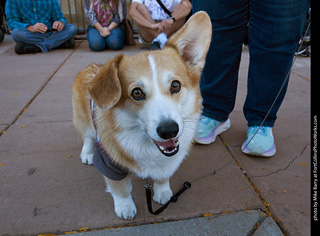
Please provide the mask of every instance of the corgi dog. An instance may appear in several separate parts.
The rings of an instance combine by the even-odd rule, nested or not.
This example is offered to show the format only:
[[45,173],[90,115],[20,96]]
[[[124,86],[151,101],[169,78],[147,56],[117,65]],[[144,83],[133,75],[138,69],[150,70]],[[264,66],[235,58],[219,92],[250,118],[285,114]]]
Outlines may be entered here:
[[104,175],[107,187],[113,198],[115,213],[120,218],[128,220],[133,219],[137,211],[136,207],[131,196],[131,177],[133,173],[142,178],[150,178],[154,180],[153,190],[154,194],[153,200],[161,204],[168,202],[172,195],[169,180],[184,159],[188,154],[201,112],[201,99],[199,81],[211,40],[212,31],[210,17],[204,12],[198,12],[192,16],[180,30],[170,38],[163,50],[153,51],[144,51],[132,56],[119,55],[109,61],[104,65],[91,64],[77,75],[72,87],[73,115],[74,124],[80,133],[84,142],[80,156],[83,164],[94,164]]

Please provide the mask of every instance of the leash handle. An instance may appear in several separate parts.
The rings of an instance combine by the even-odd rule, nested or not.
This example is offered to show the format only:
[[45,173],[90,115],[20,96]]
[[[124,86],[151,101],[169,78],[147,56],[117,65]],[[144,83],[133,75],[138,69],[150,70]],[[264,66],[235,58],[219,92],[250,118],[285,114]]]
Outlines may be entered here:
[[181,194],[186,190],[190,188],[191,188],[191,183],[187,181],[184,183],[184,184],[183,188],[179,190],[176,194],[171,197],[170,202],[177,202],[178,199]]
[[147,204],[149,212],[154,215],[157,215],[164,211],[168,206],[171,202],[177,202],[177,201],[179,197],[183,192],[191,187],[191,183],[187,181],[186,181],[183,186],[176,194],[172,196],[168,202],[160,208],[154,212],[152,208],[152,202],[151,198],[152,192],[152,185],[150,184],[146,184],[145,186],[146,190]]

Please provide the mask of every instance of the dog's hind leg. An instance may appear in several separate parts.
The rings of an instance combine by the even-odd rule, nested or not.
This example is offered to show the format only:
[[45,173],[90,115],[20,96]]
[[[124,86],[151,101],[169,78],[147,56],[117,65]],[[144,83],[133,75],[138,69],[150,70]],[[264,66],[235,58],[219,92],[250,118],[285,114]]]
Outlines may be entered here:
[[161,204],[165,204],[169,201],[173,194],[172,193],[172,189],[171,191],[169,179],[164,179],[161,181],[155,181],[154,184],[153,188],[154,192],[153,200]]
[[127,177],[124,179],[119,181],[115,181],[108,178],[104,177],[107,185],[107,192],[110,192],[113,198],[114,202],[114,208],[116,215],[120,218],[127,220],[132,220],[135,216],[137,212],[137,210],[132,198],[131,193],[132,189],[131,178],[131,174],[129,173]]
[[95,138],[95,131],[90,128],[88,128],[85,133],[85,134],[83,138],[83,142],[84,142],[80,156],[83,164],[85,164],[92,165],[93,163],[94,148]]

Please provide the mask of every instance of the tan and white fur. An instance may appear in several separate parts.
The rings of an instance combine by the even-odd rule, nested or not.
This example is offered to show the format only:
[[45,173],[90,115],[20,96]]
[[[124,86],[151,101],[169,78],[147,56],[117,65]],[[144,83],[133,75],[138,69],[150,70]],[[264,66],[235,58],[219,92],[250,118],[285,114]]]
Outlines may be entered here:
[[104,65],[91,64],[77,76],[72,87],[74,123],[81,134],[84,143],[80,156],[83,164],[92,164],[94,151],[95,131],[92,119],[89,99],[93,100],[97,107],[95,111],[95,122],[100,138],[100,144],[108,153],[113,161],[119,165],[128,169],[129,173],[127,177],[120,181],[114,181],[105,177],[108,192],[110,192],[114,200],[115,213],[119,217],[125,219],[131,219],[135,216],[137,211],[131,195],[131,175],[135,174],[142,178],[151,178],[155,181],[153,187],[154,193],[153,200],[164,205],[172,196],[169,180],[188,153],[200,114],[201,106],[201,98],[199,86],[199,81],[211,39],[211,22],[209,16],[204,12],[198,12],[174,35],[170,38],[163,50],[157,51],[145,51],[130,57],[120,55],[110,60]]

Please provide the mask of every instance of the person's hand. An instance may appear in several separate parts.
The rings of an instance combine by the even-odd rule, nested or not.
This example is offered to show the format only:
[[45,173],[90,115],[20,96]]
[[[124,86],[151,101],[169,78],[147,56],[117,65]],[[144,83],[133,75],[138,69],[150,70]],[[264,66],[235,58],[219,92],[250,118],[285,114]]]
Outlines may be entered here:
[[106,27],[104,27],[99,31],[101,36],[104,37],[106,37],[110,35],[110,32],[108,28]]
[[152,24],[151,28],[154,29],[155,29],[159,32],[157,33],[162,33],[164,29],[161,23],[155,23],[157,24]]
[[60,21],[55,21],[53,24],[53,29],[56,29],[58,31],[62,31],[65,25],[66,24]]
[[27,28],[30,32],[35,33],[35,32],[46,33],[47,29],[47,26],[45,24],[41,23],[37,23],[33,25],[28,25]]
[[161,25],[162,25],[164,30],[170,28],[174,22],[174,20],[170,18],[166,20],[163,20],[161,23]]

